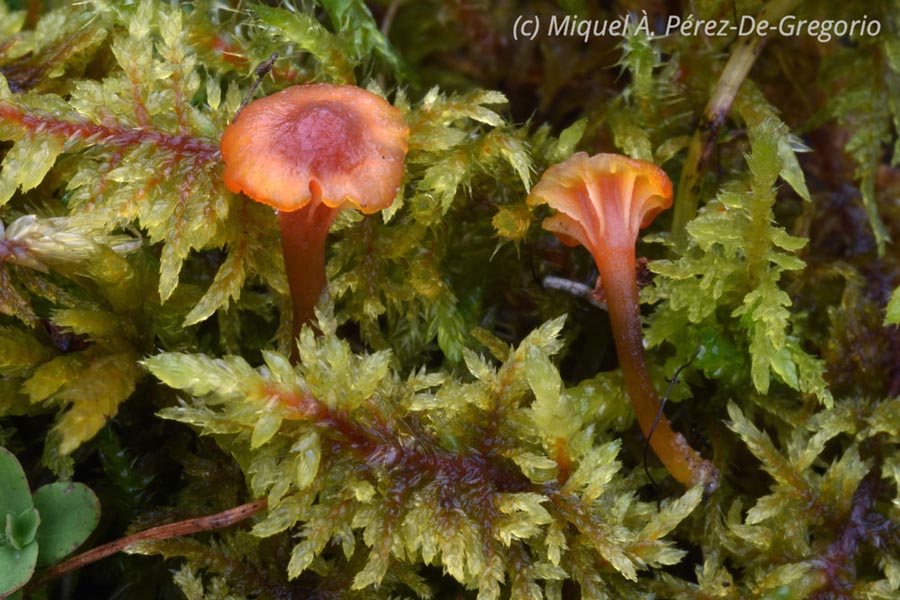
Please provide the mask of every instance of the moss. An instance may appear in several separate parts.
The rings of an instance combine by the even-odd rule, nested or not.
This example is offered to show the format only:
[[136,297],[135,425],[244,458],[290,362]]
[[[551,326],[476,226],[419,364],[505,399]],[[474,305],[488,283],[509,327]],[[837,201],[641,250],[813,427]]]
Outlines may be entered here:
[[[835,5],[784,1],[626,2],[635,19],[622,37],[550,35],[550,17],[603,20],[622,16],[597,3],[532,1],[512,3],[345,1],[187,4],[146,1],[78,4],[23,2],[0,6],[0,436],[28,471],[29,481],[75,476],[101,491],[105,517],[93,545],[165,521],[208,515],[263,498],[269,507],[244,525],[213,533],[146,542],[130,551],[167,558],[121,557],[85,569],[76,592],[97,598],[135,589],[196,599],[321,597],[640,598],[895,598],[899,592],[900,384],[898,226],[898,8],[894,0],[862,0]],[[403,183],[391,208],[379,215],[339,214],[327,250],[328,293],[318,302],[316,327],[291,340],[291,309],[275,213],[225,188],[218,139],[244,101],[312,80],[360,85],[398,107],[411,130]],[[638,240],[646,361],[669,418],[720,471],[720,489],[710,496],[678,486],[646,452],[629,407],[590,257],[583,250],[566,248],[539,228],[551,210],[524,202],[539,174],[577,151],[614,152],[657,163],[676,183],[676,218],[662,214]],[[688,17],[726,20],[787,10],[799,18],[866,19],[881,25],[879,34],[768,36],[766,42],[733,36],[658,35],[671,17]],[[518,16],[544,20],[535,40],[510,38]]]

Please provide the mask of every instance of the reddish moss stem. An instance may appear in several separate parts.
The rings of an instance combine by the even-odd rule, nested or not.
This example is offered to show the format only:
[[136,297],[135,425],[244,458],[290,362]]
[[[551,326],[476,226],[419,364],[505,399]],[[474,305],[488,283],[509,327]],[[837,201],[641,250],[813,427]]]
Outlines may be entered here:
[[73,557],[46,570],[28,584],[28,589],[32,590],[69,572],[80,568],[126,549],[130,546],[144,541],[168,539],[231,526],[254,515],[267,507],[267,498],[261,498],[219,513],[172,523],[145,530],[110,542]]
[[[325,267],[325,242],[329,229],[340,209],[329,207],[315,198],[297,211],[279,212],[285,266],[293,304],[293,337],[297,337],[303,324],[312,322],[315,316],[314,309],[327,283]],[[292,357],[296,351],[292,345]]]
[[641,429],[650,446],[675,479],[688,487],[702,482],[710,492],[717,487],[718,470],[693,450],[683,436],[673,431],[666,415],[661,415],[651,436],[651,431],[660,409],[660,403],[644,360],[639,300],[635,269],[635,254],[633,245],[618,249],[607,248],[603,253],[595,257],[607,301],[618,359],[622,369],[626,388]]
[[29,131],[69,140],[79,140],[85,143],[126,148],[147,144],[168,150],[179,157],[191,156],[202,162],[209,162],[219,156],[219,148],[208,140],[190,135],[174,135],[150,128],[127,128],[117,125],[102,125],[87,121],[68,121],[36,111],[29,113],[7,102],[0,102],[0,123],[13,123]]

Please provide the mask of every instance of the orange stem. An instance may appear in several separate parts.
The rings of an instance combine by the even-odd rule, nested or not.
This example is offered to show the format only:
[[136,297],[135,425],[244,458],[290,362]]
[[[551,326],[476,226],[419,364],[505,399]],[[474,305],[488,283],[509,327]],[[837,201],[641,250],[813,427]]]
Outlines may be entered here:
[[718,472],[714,465],[695,452],[682,435],[673,431],[670,423],[663,413],[650,436],[651,431],[660,409],[660,402],[647,369],[644,358],[638,291],[635,268],[635,253],[633,245],[619,249],[609,248],[595,257],[607,301],[618,359],[623,373],[625,385],[637,419],[645,438],[649,438],[649,445],[675,479],[688,487],[702,482],[710,493],[717,487]]
[[[296,340],[303,325],[312,322],[315,316],[314,309],[327,284],[325,266],[325,242],[329,229],[340,209],[329,207],[315,198],[297,211],[279,212],[284,260],[293,304],[293,336]],[[292,357],[296,350],[292,345]]]

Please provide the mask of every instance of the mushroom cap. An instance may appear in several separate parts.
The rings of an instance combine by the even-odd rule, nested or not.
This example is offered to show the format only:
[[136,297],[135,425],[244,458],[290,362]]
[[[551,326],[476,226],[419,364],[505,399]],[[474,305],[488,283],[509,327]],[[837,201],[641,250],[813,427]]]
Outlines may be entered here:
[[285,212],[295,211],[315,199],[334,209],[348,201],[365,213],[374,213],[389,206],[397,194],[404,171],[404,161],[408,146],[409,130],[401,112],[378,95],[354,86],[319,83],[294,86],[248,104],[224,131],[220,145],[225,168],[222,176],[227,187]]
[[532,190],[527,200],[531,206],[545,203],[557,210],[556,214],[544,220],[543,227],[553,232],[565,243],[573,246],[579,243],[589,249],[595,257],[606,250],[633,247],[640,229],[650,224],[657,214],[671,206],[673,190],[671,181],[663,170],[651,163],[615,154],[598,154],[591,157],[580,151],[563,162],[548,168]]

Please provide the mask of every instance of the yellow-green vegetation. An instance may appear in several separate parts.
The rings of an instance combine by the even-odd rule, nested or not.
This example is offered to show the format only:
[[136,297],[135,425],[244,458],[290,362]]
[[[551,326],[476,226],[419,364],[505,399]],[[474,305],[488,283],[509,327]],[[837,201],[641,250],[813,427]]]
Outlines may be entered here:
[[[17,0],[0,5],[0,435],[17,481],[78,480],[97,492],[104,516],[84,547],[127,552],[31,572],[54,561],[31,561],[8,587],[54,596],[53,578],[65,572],[75,597],[272,598],[821,598],[892,599],[900,594],[900,255],[900,39],[900,1],[734,0],[590,2],[462,2],[455,0],[91,1]],[[291,303],[276,212],[225,187],[219,138],[245,102],[311,81],[363,87],[398,108],[410,130],[403,181],[391,207],[377,214],[341,211],[327,236],[327,285],[312,323],[292,340]],[[647,449],[628,400],[593,259],[584,249],[568,247],[540,227],[554,210],[525,199],[542,174],[577,151],[615,153],[654,163],[674,182],[675,210],[662,213],[638,236],[636,274],[643,327],[644,384],[666,400],[667,424],[718,471],[717,484],[684,489]],[[673,17],[728,24],[785,14],[800,19],[880,25],[828,36],[770,31],[766,37],[665,30]],[[14,563],[40,530],[23,499],[1,515],[0,553]],[[562,26],[610,22],[631,15],[621,35],[568,35]],[[173,522],[190,524],[119,545],[102,546],[129,533]],[[536,14],[543,24],[532,40],[516,27]]]

